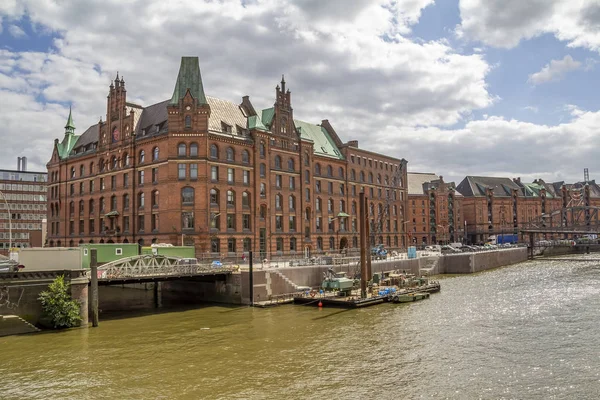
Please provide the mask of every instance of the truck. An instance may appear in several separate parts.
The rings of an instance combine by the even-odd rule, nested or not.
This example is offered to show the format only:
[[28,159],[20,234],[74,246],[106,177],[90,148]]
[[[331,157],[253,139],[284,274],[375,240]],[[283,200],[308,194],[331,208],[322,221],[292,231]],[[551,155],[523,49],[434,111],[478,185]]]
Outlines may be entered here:
[[491,235],[488,239],[488,243],[494,245],[503,244],[507,243],[514,244],[518,242],[518,234],[504,234],[500,235]]

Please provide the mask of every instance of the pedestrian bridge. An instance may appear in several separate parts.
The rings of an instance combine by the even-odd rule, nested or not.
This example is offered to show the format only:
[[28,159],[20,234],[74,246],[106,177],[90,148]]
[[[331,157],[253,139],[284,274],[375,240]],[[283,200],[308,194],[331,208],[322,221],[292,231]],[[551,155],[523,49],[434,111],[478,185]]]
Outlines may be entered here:
[[172,280],[185,278],[209,276],[228,275],[238,269],[238,267],[225,267],[213,268],[211,265],[188,262],[189,260],[176,257],[163,256],[159,255],[137,255],[139,256],[126,257],[97,267],[98,285],[104,285]]

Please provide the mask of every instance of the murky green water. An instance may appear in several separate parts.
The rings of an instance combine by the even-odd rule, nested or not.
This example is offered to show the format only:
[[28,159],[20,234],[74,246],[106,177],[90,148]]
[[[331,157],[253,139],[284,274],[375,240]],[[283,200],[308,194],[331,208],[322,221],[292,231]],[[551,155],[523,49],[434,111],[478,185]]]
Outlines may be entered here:
[[198,309],[102,321],[99,328],[14,337],[0,338],[0,399],[313,399],[391,399],[434,398],[597,399],[600,395],[600,262],[546,261],[531,262],[475,275],[442,279],[442,292],[424,301],[407,305],[385,305],[359,310],[318,309],[304,306],[286,306],[270,309],[233,308],[210,306]]

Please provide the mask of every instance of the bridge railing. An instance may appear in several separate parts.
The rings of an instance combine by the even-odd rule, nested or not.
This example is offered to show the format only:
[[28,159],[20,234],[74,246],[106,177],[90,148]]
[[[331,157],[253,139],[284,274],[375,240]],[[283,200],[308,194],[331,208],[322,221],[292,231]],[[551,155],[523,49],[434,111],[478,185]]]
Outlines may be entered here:
[[236,267],[224,267],[214,268],[210,265],[194,263],[185,263],[179,258],[173,257],[146,255],[125,258],[108,263],[98,267],[98,278],[110,280],[119,279],[144,278],[176,276],[191,276],[207,274],[224,273],[231,273]]

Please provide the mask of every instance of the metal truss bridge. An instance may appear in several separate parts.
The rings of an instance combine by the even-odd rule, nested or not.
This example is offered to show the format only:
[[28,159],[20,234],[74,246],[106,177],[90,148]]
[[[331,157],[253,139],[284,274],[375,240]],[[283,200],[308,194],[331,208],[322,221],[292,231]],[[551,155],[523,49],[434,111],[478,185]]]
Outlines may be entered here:
[[139,256],[126,257],[97,267],[98,284],[103,285],[173,280],[177,279],[195,277],[226,275],[230,274],[238,268],[236,267],[226,267],[212,268],[211,265],[194,263],[189,263],[187,259],[183,259],[175,257],[148,255],[137,255]]

